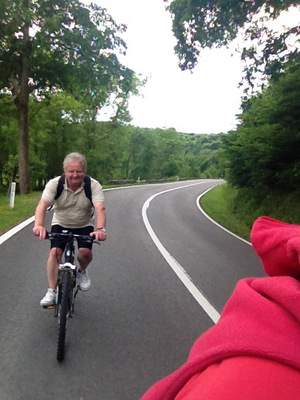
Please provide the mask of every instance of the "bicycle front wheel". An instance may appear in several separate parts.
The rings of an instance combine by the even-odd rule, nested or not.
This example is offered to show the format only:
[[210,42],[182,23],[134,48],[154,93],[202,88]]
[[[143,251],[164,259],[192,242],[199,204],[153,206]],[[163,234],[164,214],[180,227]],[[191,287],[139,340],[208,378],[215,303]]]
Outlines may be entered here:
[[71,289],[72,291],[71,284],[71,274],[67,272],[63,272],[62,275],[61,282],[59,290],[61,291],[59,298],[58,311],[58,327],[57,350],[57,360],[61,362],[64,358],[65,352],[65,344],[67,324],[69,315],[70,307]]

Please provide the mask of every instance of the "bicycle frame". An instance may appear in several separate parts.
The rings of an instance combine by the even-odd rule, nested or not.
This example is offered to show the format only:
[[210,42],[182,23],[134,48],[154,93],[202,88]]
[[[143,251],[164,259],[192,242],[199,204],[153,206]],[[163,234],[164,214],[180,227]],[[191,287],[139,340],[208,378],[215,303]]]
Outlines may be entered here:
[[68,312],[68,317],[73,317],[74,311],[74,304],[76,296],[78,292],[79,288],[76,284],[77,274],[77,266],[74,261],[75,261],[75,248],[74,243],[75,235],[71,235],[66,239],[68,239],[64,253],[65,259],[64,263],[59,264],[59,268],[56,299],[55,311],[54,316],[57,317],[58,315],[58,307],[59,309],[61,290],[60,292],[61,283],[63,278],[63,274],[67,273],[71,275],[71,286],[72,290],[70,292],[70,300]]
[[56,294],[56,298],[54,316],[58,318],[57,358],[59,362],[64,359],[66,331],[68,319],[74,316],[75,298],[80,288],[77,284],[77,266],[75,262],[75,245],[74,243],[75,239],[79,238],[92,243],[94,239],[89,236],[62,232],[64,233],[49,233],[48,237],[50,240],[54,238],[61,238],[66,241],[66,244],[64,254],[65,262],[60,264],[59,267]]

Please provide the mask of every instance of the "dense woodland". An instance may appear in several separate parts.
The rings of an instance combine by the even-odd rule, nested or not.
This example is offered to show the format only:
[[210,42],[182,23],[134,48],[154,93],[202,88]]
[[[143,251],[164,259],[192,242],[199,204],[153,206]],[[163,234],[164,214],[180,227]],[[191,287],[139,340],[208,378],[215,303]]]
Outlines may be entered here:
[[[88,172],[104,183],[115,181],[159,180],[169,178],[224,178],[236,187],[251,187],[293,191],[299,189],[300,182],[300,67],[295,65],[258,95],[253,97],[240,117],[240,124],[236,130],[228,133],[196,135],[179,133],[174,129],[145,129],[113,122],[97,122],[83,117],[84,105],[73,98],[62,93],[58,93],[41,102],[31,101],[29,114],[30,126],[29,132],[30,142],[30,168],[31,184],[33,189],[41,188],[46,180],[61,173],[63,156],[70,151],[79,151],[86,154],[88,162]],[[18,147],[16,110],[9,99],[2,96],[0,111],[0,157],[1,187],[7,188],[11,180],[18,180]]]
[[[224,170],[219,164],[217,157],[217,152],[220,146],[221,135],[189,135],[181,134],[172,129],[145,129],[121,124],[117,122],[99,122],[81,119],[81,105],[72,98],[59,93],[45,102],[37,103],[33,101],[30,105],[30,127],[29,131],[30,143],[30,165],[31,187],[35,189],[41,188],[45,181],[62,173],[62,160],[67,153],[73,151],[79,151],[86,155],[88,164],[88,173],[104,183],[144,180],[149,181],[171,178],[210,177],[220,177]],[[0,157],[1,185],[6,188],[10,181],[18,179],[18,157],[17,122],[13,105],[8,101],[1,104],[0,111],[1,130],[0,137],[1,142]]]
[[245,110],[240,116],[241,122],[236,131],[229,133],[223,137],[222,144],[228,164],[227,177],[228,181],[234,186],[242,188],[246,187],[250,188],[286,191],[294,191],[300,188],[300,70],[299,64],[293,64],[278,80],[272,81],[268,87],[260,94],[251,98]]
[[[299,42],[296,31],[292,29],[279,36],[269,30],[264,33],[256,22],[244,33],[252,45],[244,49],[242,55],[248,62],[243,83],[248,83],[242,103],[242,111],[239,117],[240,122],[236,130],[217,134],[184,134],[172,129],[148,129],[131,126],[126,104],[130,96],[138,93],[139,87],[143,84],[134,73],[118,62],[117,51],[126,51],[126,46],[118,35],[126,28],[117,24],[99,7],[89,8],[80,4],[77,0],[45,3],[27,1],[28,12],[21,15],[16,11],[18,1],[5,0],[0,7],[0,17],[4,22],[0,29],[0,190],[6,192],[12,180],[20,182],[20,192],[25,195],[31,189],[41,189],[47,180],[61,173],[63,157],[70,151],[78,151],[87,155],[88,173],[104,183],[127,181],[154,181],[166,179],[207,178],[223,178],[236,188],[251,190],[264,196],[268,192],[298,192],[300,181],[300,79],[299,46],[294,46],[290,51],[286,46],[288,34],[292,35],[295,43]],[[196,63],[200,47],[213,47],[214,42],[220,46],[233,39],[239,31],[261,8],[263,3],[226,1],[225,11],[216,4],[204,1],[188,2],[184,0],[174,0],[169,9],[174,17],[174,32],[178,39],[177,52],[183,69],[192,69]],[[268,1],[265,16],[274,18],[292,3]],[[107,104],[114,105],[115,112],[110,122],[97,122],[97,111]],[[264,36],[265,46],[259,57],[253,50],[258,39],[262,42]],[[255,78],[257,71],[264,76],[263,84],[254,91]],[[30,35],[28,29],[34,25],[40,29],[35,35]],[[210,16],[210,21],[203,19],[203,15]],[[199,12],[198,23],[194,16]]]

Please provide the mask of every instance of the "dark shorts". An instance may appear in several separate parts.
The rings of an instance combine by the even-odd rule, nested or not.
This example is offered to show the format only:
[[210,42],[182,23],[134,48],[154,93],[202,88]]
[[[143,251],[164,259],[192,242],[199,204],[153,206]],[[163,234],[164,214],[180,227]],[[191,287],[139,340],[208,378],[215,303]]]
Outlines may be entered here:
[[[53,225],[51,228],[51,232],[56,233],[63,233],[61,232],[67,233],[71,232],[75,234],[88,235],[95,230],[93,226],[89,226],[82,228],[71,229],[69,228],[65,228],[59,225]],[[64,240],[58,239],[54,239],[50,241],[51,245],[51,248],[59,248],[63,250],[64,250],[66,243]],[[88,242],[78,239],[77,238],[78,248],[87,248],[91,250],[92,248],[93,243]]]

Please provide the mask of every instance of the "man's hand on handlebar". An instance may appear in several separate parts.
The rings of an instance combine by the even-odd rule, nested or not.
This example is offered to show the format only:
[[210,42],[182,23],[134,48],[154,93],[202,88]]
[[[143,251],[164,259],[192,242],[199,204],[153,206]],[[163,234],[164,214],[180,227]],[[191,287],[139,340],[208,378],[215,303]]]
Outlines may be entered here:
[[94,237],[95,242],[105,241],[107,236],[106,232],[104,232],[101,230],[97,230],[95,231],[90,233],[90,236],[93,237]]
[[43,240],[47,238],[47,231],[45,227],[43,226],[35,226],[33,229],[33,234],[38,237],[39,237],[40,240]]
[[[48,238],[48,234],[46,228],[43,226],[35,226],[33,229],[33,234],[39,238],[41,240],[47,239]],[[105,241],[107,236],[106,233],[101,230],[97,230],[95,231],[90,233],[90,237],[93,237],[95,242]]]

